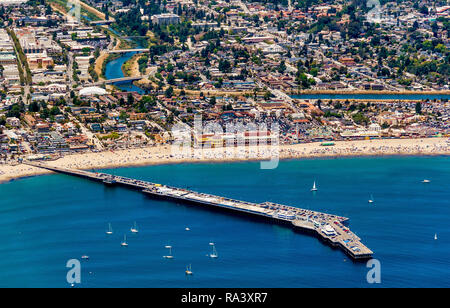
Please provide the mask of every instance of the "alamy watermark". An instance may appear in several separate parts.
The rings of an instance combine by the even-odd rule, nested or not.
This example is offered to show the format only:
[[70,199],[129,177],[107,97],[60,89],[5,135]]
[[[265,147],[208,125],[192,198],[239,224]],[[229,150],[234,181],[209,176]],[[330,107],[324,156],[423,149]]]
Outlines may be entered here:
[[66,268],[70,268],[69,269],[66,276],[66,280],[72,287],[76,284],[80,284],[81,282],[81,264],[79,260],[75,259],[69,259],[66,264]]
[[79,22],[81,21],[81,8],[80,1],[78,0],[68,0],[66,5],[68,9],[67,15],[73,18]]
[[374,284],[374,283],[378,284],[381,283],[381,264],[379,260],[375,259],[372,259],[367,262],[366,267],[371,269],[367,272],[366,279],[369,284]]
[[368,0],[366,5],[367,5],[368,8],[372,8],[367,14],[367,21],[371,22],[372,23],[380,23],[381,21],[381,5],[379,1],[380,0]]

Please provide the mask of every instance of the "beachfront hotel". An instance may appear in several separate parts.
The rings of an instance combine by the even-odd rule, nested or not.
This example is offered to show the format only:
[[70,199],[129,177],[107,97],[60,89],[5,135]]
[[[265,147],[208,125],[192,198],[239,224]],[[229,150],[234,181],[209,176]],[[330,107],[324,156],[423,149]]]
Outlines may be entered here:
[[278,140],[278,136],[270,131],[245,131],[247,132],[233,133],[207,133],[199,134],[195,133],[193,134],[194,148],[220,148],[222,147],[243,145],[247,146],[252,145],[273,145],[277,144]]

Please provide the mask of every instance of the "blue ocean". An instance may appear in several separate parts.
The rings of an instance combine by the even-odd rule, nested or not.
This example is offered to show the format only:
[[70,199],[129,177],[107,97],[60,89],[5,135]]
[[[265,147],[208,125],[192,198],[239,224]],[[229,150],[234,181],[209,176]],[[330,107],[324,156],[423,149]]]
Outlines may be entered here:
[[[381,284],[369,284],[365,278],[369,270],[364,263],[354,263],[340,250],[331,248],[314,237],[297,232],[290,228],[196,206],[155,200],[139,192],[119,187],[110,187],[83,179],[57,174],[20,179],[0,185],[0,287],[70,287],[66,280],[68,259],[78,259],[81,263],[81,283],[79,287],[450,287],[450,158],[437,157],[380,157],[290,160],[280,162],[279,167],[273,170],[261,170],[258,162],[166,165],[101,170],[106,172],[254,202],[270,201],[350,217],[349,226],[374,253],[381,266]],[[211,252],[210,242],[214,242],[219,257],[215,259],[207,257]],[[172,246],[173,259],[162,258],[169,253],[165,245]],[[129,232],[135,221],[139,230],[136,235]],[[319,190],[314,194],[309,190],[315,180]],[[186,277],[185,270],[190,264],[194,274]],[[129,247],[120,247],[126,233]],[[110,222],[113,230],[112,236],[105,233]],[[82,255],[88,255],[90,260],[82,260]],[[372,196],[375,202],[367,203]],[[421,183],[428,178],[431,183]]]

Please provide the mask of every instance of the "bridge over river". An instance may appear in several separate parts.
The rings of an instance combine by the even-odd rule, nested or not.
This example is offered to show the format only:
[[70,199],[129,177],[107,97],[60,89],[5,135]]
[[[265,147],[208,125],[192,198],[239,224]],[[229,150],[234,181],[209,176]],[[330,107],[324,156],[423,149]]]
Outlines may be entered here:
[[80,90],[87,87],[97,86],[108,85],[106,84],[126,83],[136,81],[143,79],[145,79],[149,77],[149,75],[144,75],[140,76],[136,76],[126,77],[116,78],[105,80],[101,80],[93,83],[87,84],[83,84],[85,85],[77,87],[75,90],[79,91]]
[[132,49],[114,50],[108,50],[107,52],[111,54],[124,53],[135,52],[140,53],[149,52],[149,49],[143,48],[135,48],[137,49]]

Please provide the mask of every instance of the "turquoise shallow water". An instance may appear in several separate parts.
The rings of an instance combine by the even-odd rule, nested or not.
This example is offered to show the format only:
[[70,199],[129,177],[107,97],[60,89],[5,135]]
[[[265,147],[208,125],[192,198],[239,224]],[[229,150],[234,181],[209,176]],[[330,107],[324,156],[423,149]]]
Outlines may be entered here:
[[[366,282],[366,264],[353,263],[339,250],[334,250],[313,237],[295,232],[288,227],[274,225],[231,214],[171,202],[154,200],[139,192],[121,188],[110,188],[87,180],[61,175],[49,175],[18,180],[0,185],[0,287],[67,287],[65,265],[68,259],[79,258],[82,265],[82,287],[375,287]],[[260,170],[257,162],[242,163],[166,165],[106,170],[111,173],[168,184],[255,202],[272,201],[342,215],[350,218],[350,227],[375,254],[381,265],[381,287],[450,287],[450,161],[448,157],[410,157],[370,158],[353,158],[282,161],[276,170]],[[210,240],[215,242],[220,257],[214,260],[207,257]],[[173,246],[174,260],[164,259],[167,243]],[[140,233],[135,235],[128,232],[134,221],[139,225]],[[192,264],[193,276],[187,278],[183,272],[188,264]],[[119,247],[125,232],[128,236],[129,248]],[[315,179],[320,190],[313,195],[309,189]],[[110,237],[105,234],[109,221],[115,232]],[[372,193],[376,202],[372,206],[367,201]],[[83,254],[91,256],[89,262],[80,259]],[[429,184],[420,183],[424,178],[432,180]],[[433,239],[436,232],[439,240]]]

